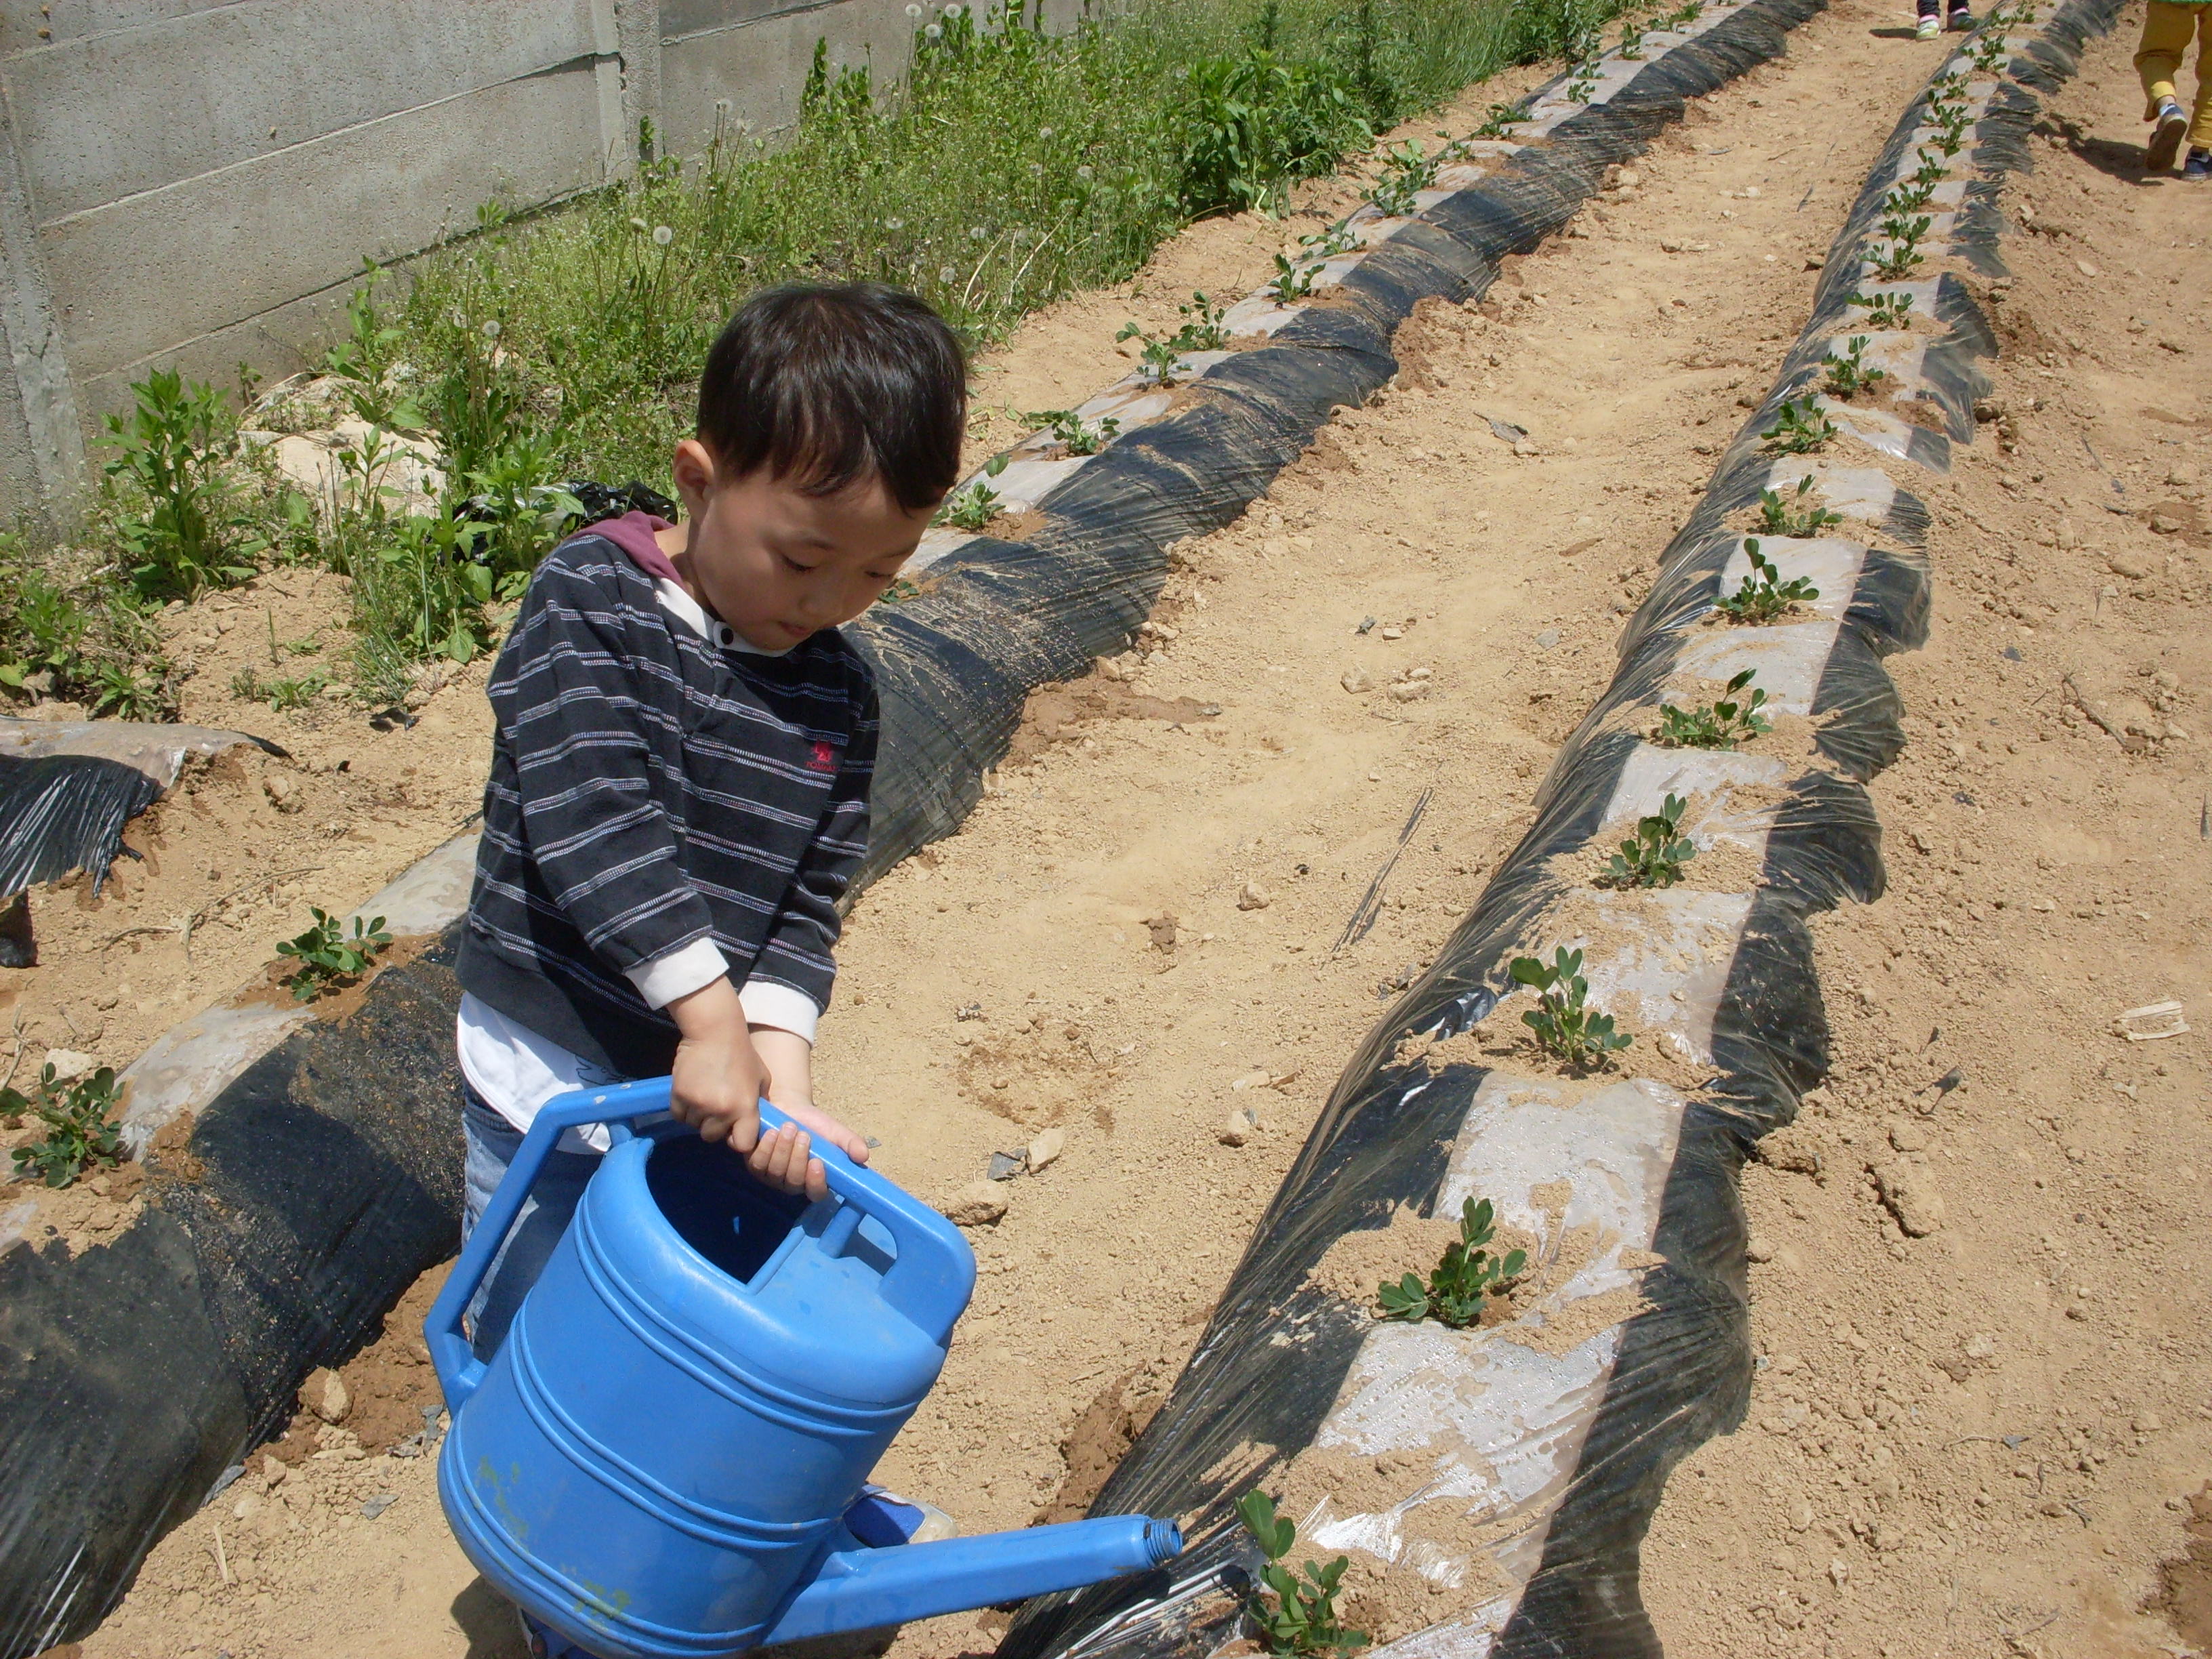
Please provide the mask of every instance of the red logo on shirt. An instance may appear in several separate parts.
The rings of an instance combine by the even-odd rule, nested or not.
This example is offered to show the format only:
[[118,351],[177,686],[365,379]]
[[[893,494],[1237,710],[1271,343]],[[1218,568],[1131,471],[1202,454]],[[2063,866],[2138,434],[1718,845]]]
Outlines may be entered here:
[[817,740],[814,744],[809,767],[812,771],[834,773],[837,769],[837,751],[833,744],[824,740]]

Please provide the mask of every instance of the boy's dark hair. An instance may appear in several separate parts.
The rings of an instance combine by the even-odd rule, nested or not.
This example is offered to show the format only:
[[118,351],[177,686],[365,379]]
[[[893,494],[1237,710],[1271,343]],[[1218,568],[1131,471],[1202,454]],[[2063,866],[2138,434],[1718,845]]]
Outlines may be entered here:
[[923,300],[883,284],[861,282],[831,285],[787,283],[767,289],[749,299],[724,328],[708,353],[699,391],[697,434],[733,477],[745,477],[763,467],[812,495],[831,495],[870,475],[880,477],[891,497],[909,512],[934,506],[957,479],[967,402],[964,355],[952,331]]

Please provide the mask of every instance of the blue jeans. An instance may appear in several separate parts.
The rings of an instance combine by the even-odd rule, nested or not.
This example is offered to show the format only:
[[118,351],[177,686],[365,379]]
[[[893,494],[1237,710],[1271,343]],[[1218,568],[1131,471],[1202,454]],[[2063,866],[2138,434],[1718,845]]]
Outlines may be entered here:
[[[599,1154],[555,1151],[548,1157],[492,1266],[467,1310],[467,1322],[476,1357],[487,1363],[503,1340],[524,1297],[539,1275],[573,1216],[588,1182],[601,1163]],[[472,1232],[522,1144],[523,1136],[464,1081],[462,1087],[465,1142],[464,1243]]]

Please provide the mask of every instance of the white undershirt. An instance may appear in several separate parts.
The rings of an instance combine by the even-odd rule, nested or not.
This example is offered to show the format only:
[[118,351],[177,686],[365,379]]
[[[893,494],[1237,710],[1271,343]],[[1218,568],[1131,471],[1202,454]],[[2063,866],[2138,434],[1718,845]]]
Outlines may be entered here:
[[[547,1100],[577,1088],[607,1086],[624,1080],[508,1018],[465,993],[457,1015],[457,1053],[463,1075],[479,1096],[515,1128],[526,1132]],[[728,962],[712,939],[702,939],[625,972],[648,1006],[658,1009],[727,975]],[[756,979],[740,988],[740,1002],[749,1024],[787,1030],[811,1044],[821,1011],[811,998],[791,988]],[[665,611],[720,648],[754,655],[781,656],[750,645],[726,624],[710,617],[678,583],[658,577],[655,598]],[[609,1143],[605,1128],[592,1125],[587,1131],[565,1131],[559,1150],[605,1152]]]

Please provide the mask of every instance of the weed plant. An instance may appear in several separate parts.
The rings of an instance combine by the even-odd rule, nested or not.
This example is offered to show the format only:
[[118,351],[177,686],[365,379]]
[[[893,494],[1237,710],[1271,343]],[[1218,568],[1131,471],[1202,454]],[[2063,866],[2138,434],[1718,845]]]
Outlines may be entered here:
[[1634,835],[1620,844],[1620,850],[1610,857],[1603,884],[1620,889],[1669,888],[1681,878],[1684,866],[1696,855],[1694,843],[1680,834],[1680,823],[1687,803],[1670,793],[1665,797],[1659,812],[1639,817]]
[[1825,372],[1823,389],[1829,396],[1847,401],[1863,391],[1874,391],[1888,375],[1885,369],[1866,367],[1863,356],[1870,341],[1869,336],[1851,336],[1844,352],[1838,354],[1832,347],[1822,362]]
[[21,694],[82,702],[94,713],[131,720],[162,720],[175,712],[170,666],[159,654],[159,637],[130,584],[109,580],[105,570],[67,573],[59,562],[34,557],[20,537],[0,532],[0,684]]
[[1800,539],[1818,537],[1826,527],[1843,522],[1843,516],[1809,500],[1816,480],[1811,474],[1801,478],[1795,490],[1786,498],[1772,489],[1761,489],[1759,505],[1762,533],[1782,538]]
[[1729,750],[1772,729],[1771,720],[1759,711],[1767,699],[1764,690],[1749,689],[1755,672],[1747,668],[1729,679],[1723,696],[1711,704],[1686,709],[1665,703],[1660,708],[1661,726],[1654,739],[1663,746]]
[[349,937],[340,920],[318,907],[311,907],[314,922],[300,934],[276,946],[278,956],[296,959],[301,965],[283,981],[302,1003],[359,976],[372,965],[375,957],[392,943],[381,915],[365,922],[356,915]]
[[1487,1297],[1504,1295],[1526,1268],[1526,1252],[1516,1249],[1500,1257],[1491,1256],[1485,1248],[1494,1239],[1494,1209],[1490,1200],[1463,1200],[1459,1239],[1449,1244],[1426,1280],[1410,1270],[1399,1281],[1382,1283],[1376,1296],[1379,1318],[1419,1324],[1430,1317],[1451,1328],[1463,1328],[1478,1324]]
[[1760,626],[1780,618],[1797,605],[1819,598],[1819,590],[1808,580],[1802,577],[1781,583],[1778,566],[1763,556],[1758,538],[1747,537],[1743,544],[1753,569],[1735,594],[1717,599],[1715,609],[1734,623]]
[[1408,139],[1384,152],[1384,171],[1372,190],[1372,198],[1379,212],[1389,217],[1410,216],[1418,210],[1418,193],[1432,186],[1438,165],[1437,159],[1428,157],[1419,142]]
[[1616,1030],[1612,1016],[1590,1011],[1586,1006],[1589,986],[1582,975],[1583,952],[1559,946],[1550,965],[1534,957],[1516,957],[1508,967],[1511,979],[1538,992],[1538,1007],[1523,1012],[1521,1020],[1531,1029],[1540,1047],[1577,1072],[1605,1066],[1612,1054],[1631,1046],[1632,1036]]
[[1819,407],[1808,400],[1785,399],[1778,411],[1776,423],[1761,434],[1764,448],[1777,453],[1805,453],[1817,451],[1841,434],[1840,431]]
[[1312,1659],[1316,1656],[1349,1654],[1367,1644],[1366,1634],[1343,1627],[1335,1602],[1349,1559],[1341,1554],[1325,1565],[1309,1559],[1299,1574],[1282,1564],[1296,1540],[1295,1524],[1278,1513],[1273,1499],[1255,1490],[1237,1499],[1236,1512],[1267,1559],[1246,1607],[1247,1616],[1265,1651],[1279,1659]]
[[48,1062],[30,1097],[11,1086],[0,1089],[0,1123],[13,1130],[29,1115],[46,1127],[40,1139],[14,1149],[11,1155],[18,1178],[37,1178],[52,1189],[66,1188],[88,1169],[112,1167],[123,1161],[124,1149],[114,1113],[118,1103],[114,1071],[106,1066],[65,1085],[58,1081],[54,1064]]

